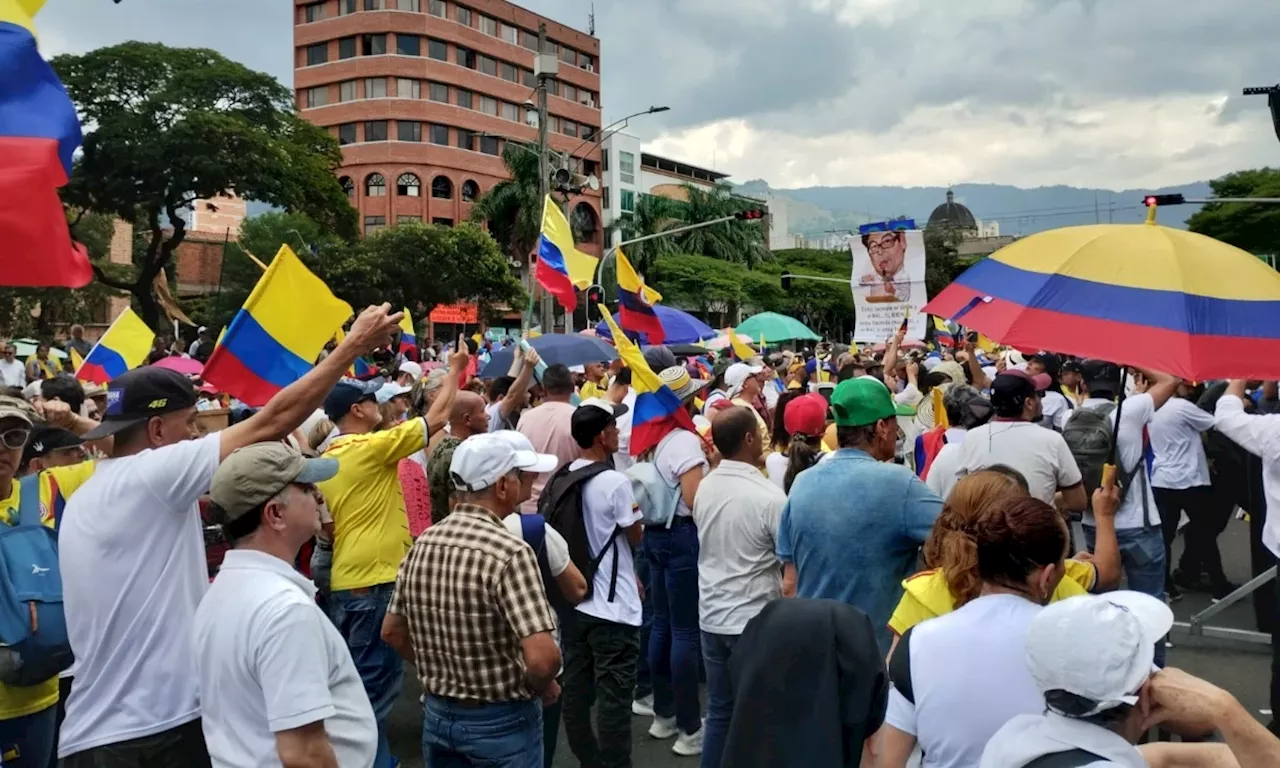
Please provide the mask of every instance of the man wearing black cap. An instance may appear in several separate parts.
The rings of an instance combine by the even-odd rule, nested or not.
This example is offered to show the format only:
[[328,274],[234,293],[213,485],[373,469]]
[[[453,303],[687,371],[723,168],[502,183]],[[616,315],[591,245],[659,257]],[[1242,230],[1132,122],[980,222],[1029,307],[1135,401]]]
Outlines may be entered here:
[[[636,504],[628,477],[612,468],[611,457],[618,447],[617,417],[627,412],[627,406],[596,398],[583,401],[570,418],[572,435],[583,454],[549,479],[545,492],[553,504],[573,473],[593,469],[599,472],[582,481],[580,513],[591,560],[599,559],[585,600],[577,605],[564,630],[565,662],[563,694],[563,719],[569,747],[582,764],[612,768],[631,765],[631,701],[635,683],[642,612],[631,549],[639,544],[643,531],[642,516]],[[598,735],[591,722],[591,706],[597,704]]]
[[1080,472],[1064,438],[1055,431],[1040,428],[1036,423],[1042,416],[1040,393],[1050,386],[1050,378],[1043,373],[1033,376],[1016,369],[1008,369],[994,378],[990,400],[995,416],[989,423],[971,429],[960,446],[956,464],[958,476],[996,465],[1006,465],[1020,472],[1027,481],[1031,495],[1052,505],[1056,494],[1060,490],[1066,509],[1081,510],[1088,504]]
[[1050,352],[1039,352],[1028,361],[1026,371],[1031,375],[1045,374],[1050,380],[1049,387],[1041,393],[1042,413],[1041,426],[1061,431],[1074,406],[1061,391],[1058,381],[1062,366],[1060,356]]
[[22,455],[21,474],[37,473],[49,468],[71,466],[85,461],[86,457],[83,439],[69,430],[44,424],[32,428]]
[[191,642],[192,620],[209,581],[197,500],[208,490],[217,465],[235,450],[254,443],[281,439],[302,424],[359,355],[387,341],[401,317],[384,306],[366,308],[336,351],[245,421],[195,440],[196,396],[189,379],[172,371],[147,366],[130,371],[110,383],[103,422],[86,439],[113,438],[113,459],[99,463],[93,475],[67,503],[59,534],[60,566],[69,639],[76,661],[76,674],[58,747],[62,765],[71,768],[147,764],[161,766],[206,766],[210,764],[200,724],[199,683]]

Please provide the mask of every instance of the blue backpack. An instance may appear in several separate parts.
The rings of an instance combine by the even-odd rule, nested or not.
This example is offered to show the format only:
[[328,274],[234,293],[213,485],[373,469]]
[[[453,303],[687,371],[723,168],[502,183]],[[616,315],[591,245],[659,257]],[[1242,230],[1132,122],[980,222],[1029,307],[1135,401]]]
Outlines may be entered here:
[[57,531],[41,524],[39,485],[39,474],[21,478],[17,525],[0,526],[0,683],[16,686],[30,686],[45,682],[70,666],[73,660],[63,608],[63,591],[59,568]]
[[645,526],[663,526],[669,529],[673,523],[680,499],[680,486],[667,483],[656,466],[657,455],[676,431],[674,430],[663,437],[655,448],[651,460],[636,463],[625,472],[631,483],[634,498],[642,514]]

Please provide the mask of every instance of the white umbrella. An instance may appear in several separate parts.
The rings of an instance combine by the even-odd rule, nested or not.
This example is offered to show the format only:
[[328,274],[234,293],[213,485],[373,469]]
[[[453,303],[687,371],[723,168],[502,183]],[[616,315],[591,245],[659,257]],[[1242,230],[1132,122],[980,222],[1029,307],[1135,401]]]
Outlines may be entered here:
[[[703,343],[706,348],[715,351],[720,351],[727,348],[732,344],[729,333],[724,333]],[[737,337],[740,342],[750,345],[754,345],[758,342],[747,335],[738,333]]]

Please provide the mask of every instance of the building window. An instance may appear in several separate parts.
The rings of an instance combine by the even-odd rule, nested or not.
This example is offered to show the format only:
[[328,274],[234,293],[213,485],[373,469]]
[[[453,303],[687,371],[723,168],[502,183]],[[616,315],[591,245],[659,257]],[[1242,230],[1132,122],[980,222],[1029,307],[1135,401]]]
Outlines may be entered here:
[[387,79],[381,77],[377,78],[365,78],[365,99],[382,98],[387,98]]
[[448,126],[436,124],[429,124],[429,141],[434,144],[444,146],[449,146],[449,130]]
[[323,106],[328,103],[328,86],[320,86],[306,89],[305,94],[305,100],[306,108],[313,108]]
[[478,185],[474,180],[465,180],[461,186],[461,198],[464,203],[473,203],[480,193]]
[[574,86],[567,83],[563,83],[561,91],[561,96],[567,100],[572,101],[577,101],[578,94],[577,90]]
[[602,154],[602,172],[607,173],[609,170],[609,157],[611,153],[610,149],[605,149]]
[[520,79],[519,72],[516,66],[502,61],[501,66],[501,75],[502,79],[515,83],[519,83]]
[[500,142],[498,137],[486,136],[480,136],[480,151],[483,153],[496,156],[501,154]]
[[365,230],[365,234],[368,235],[372,234],[386,226],[386,220],[385,216],[367,216],[364,218]]
[[421,123],[417,121],[401,120],[397,120],[398,132],[398,140],[404,142],[421,142]]
[[397,0],[397,9],[403,11],[416,12],[420,12],[420,0]]
[[373,142],[386,141],[388,137],[388,121],[385,120],[365,121],[364,136],[364,142]]
[[589,140],[594,138],[598,129],[592,126],[584,124],[579,124],[581,138]]
[[445,0],[428,0],[428,11],[431,15],[442,18],[447,18],[447,5]]
[[436,102],[445,103],[449,103],[449,90],[446,84],[433,82],[429,84],[429,99]]
[[625,183],[634,184],[635,163],[633,154],[619,151],[619,172],[620,180]]
[[431,224],[441,226],[450,227],[454,227],[454,219],[443,217],[433,217]]
[[448,61],[448,55],[447,44],[443,41],[428,38],[427,48],[428,52],[428,57],[440,61]]
[[476,69],[477,63],[477,58],[475,53],[469,49],[461,46],[457,46],[455,54],[455,59],[457,64],[471,69]]
[[566,119],[562,121],[562,130],[565,135],[577,138],[579,134],[577,123]]
[[346,37],[338,39],[338,60],[347,59],[355,57],[357,52],[356,37]]
[[601,205],[604,210],[608,210],[611,208],[610,197],[610,188],[606,186],[602,188],[602,194]]
[[560,51],[561,56],[560,57],[563,62],[573,66],[577,66],[577,52],[567,47],[563,47]]
[[445,176],[437,176],[432,181],[432,197],[436,199],[452,199],[453,195],[453,185],[449,178]]
[[397,216],[397,224],[404,223],[421,223],[423,217],[416,215],[406,215],[402,214]]
[[520,30],[517,28],[503,23],[501,30],[501,38],[505,41],[513,45],[520,45]]
[[306,52],[305,57],[307,66],[313,66],[326,63],[328,59],[327,54],[327,43],[318,43],[306,47]]
[[456,19],[459,24],[468,27],[472,27],[472,19],[473,15],[471,10],[462,6],[458,6],[456,10]]
[[474,151],[476,147],[475,145],[476,133],[469,130],[459,128],[457,131],[457,136],[456,147],[467,150]]
[[420,197],[420,180],[418,176],[412,173],[402,173],[397,180],[397,188],[396,195],[403,197]]
[[305,23],[312,23],[320,21],[325,18],[324,11],[325,6],[323,2],[318,2],[304,6],[304,15]]
[[375,11],[382,10],[384,6],[383,0],[364,0],[364,11]]
[[634,212],[635,206],[635,195],[634,191],[624,189],[620,191],[620,207],[622,212],[626,213],[630,213]]
[[338,140],[340,145],[354,144],[357,139],[356,123],[346,123],[338,126]]
[[599,218],[593,208],[585,202],[581,202],[574,207],[572,212],[573,220],[578,231],[583,235],[583,239],[588,242],[594,242],[599,228]]
[[519,112],[520,108],[514,104],[504,102],[502,105],[502,113],[501,115],[504,119],[515,122],[519,122],[520,120]]
[[412,35],[396,34],[396,54],[406,56],[421,56],[421,37],[416,35]]
[[372,173],[366,178],[365,183],[366,196],[371,197],[378,197],[385,196],[386,190],[385,179],[380,173]]
[[550,95],[560,96],[561,92],[561,85],[559,81],[554,79],[549,79],[547,82],[547,90]]
[[338,179],[344,193],[349,200],[353,200],[355,193],[355,186],[353,180],[347,176],[343,176]]
[[338,0],[338,11],[339,15],[347,15],[355,13],[357,10],[358,4],[357,0]]
[[521,45],[526,49],[537,52],[538,48],[538,36],[526,30],[521,30],[520,35]]
[[455,89],[457,101],[457,105],[464,108],[469,109],[473,109],[473,93],[467,89]]
[[578,66],[582,69],[589,71],[595,71],[594,63],[592,57],[584,53],[580,53],[578,57]]
[[530,70],[522,70],[522,81],[524,86],[531,88],[537,87],[537,79],[535,74]]
[[548,115],[547,122],[547,129],[549,133],[560,133],[560,118],[554,115]]
[[480,105],[479,109],[482,113],[494,116],[498,116],[498,101],[488,96],[481,95],[479,98]]
[[397,78],[397,97],[404,99],[412,99],[416,100],[421,98],[421,82],[415,79],[405,78]]
[[560,50],[560,46],[552,40],[547,40],[542,52],[547,53],[558,54]]
[[339,102],[354,101],[357,97],[357,81],[353,80],[339,82]]
[[385,55],[387,51],[385,34],[369,34],[361,36],[361,55],[366,56]]
[[477,59],[478,70],[484,74],[497,77],[498,73],[498,66],[496,60],[488,56],[480,55]]
[[499,32],[498,21],[488,16],[480,15],[480,28],[483,34],[495,37],[499,37]]

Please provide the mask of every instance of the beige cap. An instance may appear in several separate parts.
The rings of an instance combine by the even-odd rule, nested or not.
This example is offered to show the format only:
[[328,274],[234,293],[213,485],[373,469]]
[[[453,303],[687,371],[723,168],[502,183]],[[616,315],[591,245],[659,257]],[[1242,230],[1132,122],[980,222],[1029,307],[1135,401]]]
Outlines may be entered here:
[[37,419],[37,415],[34,409],[29,403],[22,399],[9,396],[0,396],[0,419],[11,418],[20,420],[31,426]]
[[220,464],[213,477],[210,488],[210,498],[226,515],[219,523],[230,522],[259,507],[291,483],[314,484],[330,479],[338,472],[339,464],[336,459],[318,458],[307,459],[295,448],[283,442],[263,442],[238,449]]

